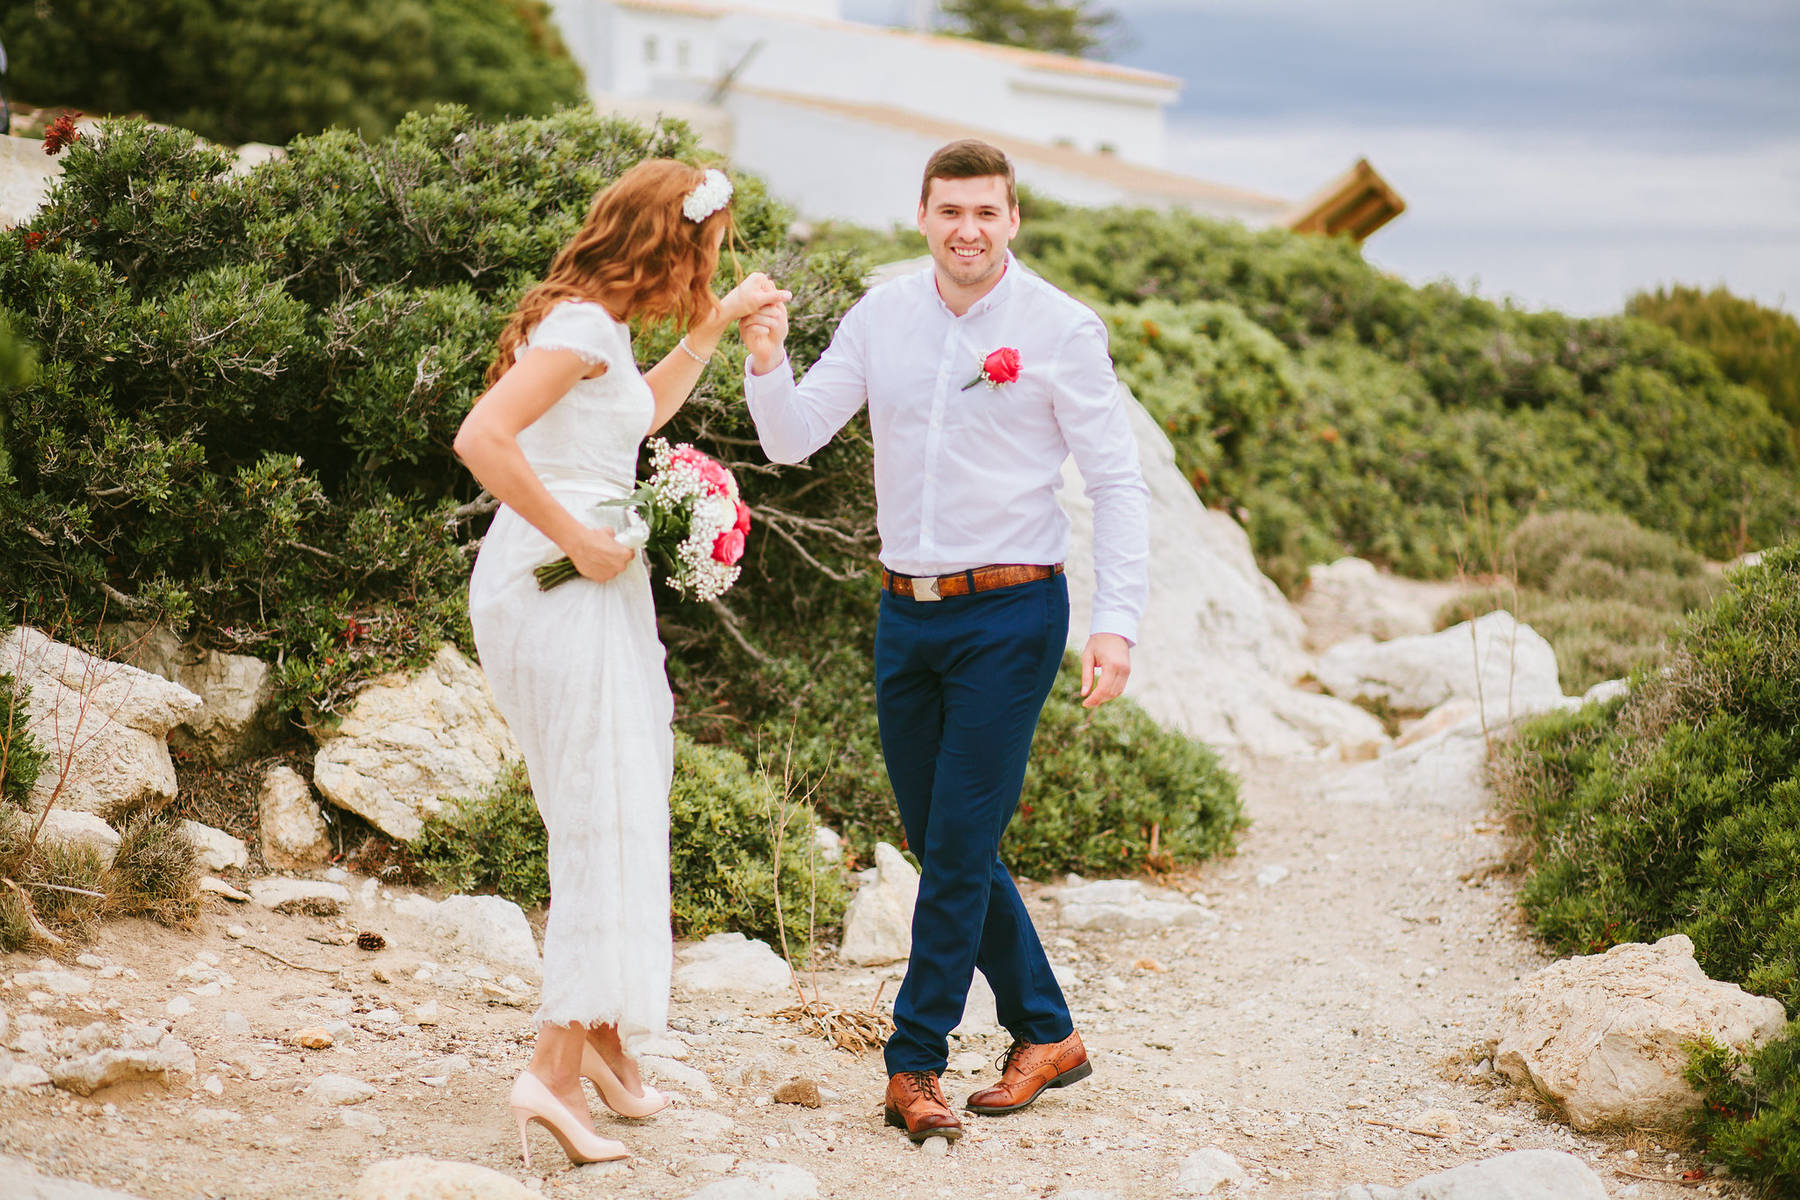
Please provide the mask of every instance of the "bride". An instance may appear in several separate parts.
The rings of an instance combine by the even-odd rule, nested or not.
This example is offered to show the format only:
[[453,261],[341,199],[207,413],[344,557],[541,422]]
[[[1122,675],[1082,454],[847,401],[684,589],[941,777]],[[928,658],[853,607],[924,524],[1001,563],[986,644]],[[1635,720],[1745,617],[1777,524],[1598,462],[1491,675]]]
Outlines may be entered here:
[[[476,648],[499,707],[522,749],[534,797],[548,833],[552,901],[544,936],[542,1000],[534,1059],[513,1085],[510,1101],[529,1168],[528,1122],[546,1125],[574,1163],[623,1158],[627,1148],[594,1132],[580,1080],[586,1076],[607,1106],[624,1117],[647,1118],[667,1101],[642,1081],[627,1045],[664,1027],[671,967],[668,800],[672,771],[672,702],[646,568],[593,507],[632,491],[641,440],[670,420],[689,396],[728,323],[790,298],[762,274],[753,274],[720,300],[710,287],[731,221],[731,183],[723,173],[664,159],[641,162],[596,196],[584,222],[504,327],[483,393],[458,430],[453,449],[481,484],[502,502],[473,568],[468,601]],[[676,349],[642,375],[634,364],[628,322],[672,322],[686,330]],[[532,569],[565,554],[584,578],[542,592]]]

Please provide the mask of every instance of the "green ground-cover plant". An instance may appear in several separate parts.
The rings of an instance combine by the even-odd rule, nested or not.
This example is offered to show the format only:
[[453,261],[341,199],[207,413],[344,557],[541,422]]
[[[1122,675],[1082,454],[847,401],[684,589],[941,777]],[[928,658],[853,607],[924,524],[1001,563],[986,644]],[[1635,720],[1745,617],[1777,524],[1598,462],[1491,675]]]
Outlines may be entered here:
[[1545,637],[1555,649],[1564,689],[1577,693],[1603,680],[1624,678],[1637,669],[1658,666],[1665,660],[1667,638],[1687,613],[1710,605],[1723,583],[1703,559],[1669,535],[1646,529],[1620,515],[1556,512],[1530,515],[1502,542],[1494,564],[1506,579],[1468,592],[1446,603],[1437,616],[1440,629],[1499,608],[1511,611]]
[[1697,288],[1676,286],[1636,294],[1625,305],[1628,314],[1667,327],[1685,342],[1711,354],[1727,378],[1758,390],[1768,398],[1772,408],[1793,426],[1800,438],[1800,323],[1791,314],[1735,296],[1721,286],[1705,292]]
[[538,0],[406,0],[370,5],[355,0],[167,0],[153,5],[101,0],[37,0],[10,6],[0,18],[0,36],[9,51],[9,87],[38,103],[109,113],[142,113],[222,141],[285,142],[293,136],[341,126],[375,136],[391,131],[406,113],[443,103],[461,104],[484,118],[541,114],[582,99],[582,76],[558,35],[548,5]]
[[[1730,572],[1718,600],[1681,626],[1662,670],[1639,670],[1625,699],[1534,720],[1501,749],[1493,769],[1496,786],[1519,838],[1527,875],[1521,898],[1535,929],[1559,950],[1587,953],[1624,941],[1649,941],[1678,931],[1691,937],[1707,974],[1782,1000],[1791,1018],[1800,1014],[1800,542],[1768,553],[1760,565]],[[1737,1171],[1761,1177],[1773,1189],[1793,1186],[1792,1164],[1800,1160],[1800,1077],[1792,1068],[1800,1048],[1792,1025],[1785,1040],[1742,1064],[1718,1052],[1697,1059],[1696,1075],[1709,1089],[1709,1110],[1699,1123],[1700,1136]]]
[[[729,748],[697,745],[689,737],[677,735],[675,776],[670,795],[672,918],[676,935],[693,938],[733,929],[779,946],[783,923],[791,951],[801,953],[814,933],[837,926],[845,905],[845,887],[839,870],[821,860],[814,839],[816,823],[809,806],[790,802],[784,814],[770,780]],[[538,815],[523,766],[517,766],[481,796],[454,802],[426,822],[425,831],[413,846],[415,861],[431,879],[454,892],[496,892],[528,907],[550,901],[546,832]],[[774,820],[786,817],[780,859],[780,922],[777,917]]]
[[1619,512],[1717,558],[1773,542],[1800,522],[1800,462],[1785,424],[1760,394],[1730,382],[1710,359],[1661,328],[1630,318],[1581,319],[1496,305],[1440,283],[1417,288],[1367,265],[1352,243],[1139,209],[1076,210],[1041,204],[1015,244],[1025,263],[1098,306],[1108,321],[1121,376],[1168,431],[1180,462],[1207,503],[1240,513],[1266,571],[1287,587],[1299,584],[1307,564],[1354,552],[1415,576],[1448,577],[1477,552],[1470,514],[1479,508],[1500,534],[1541,508]]

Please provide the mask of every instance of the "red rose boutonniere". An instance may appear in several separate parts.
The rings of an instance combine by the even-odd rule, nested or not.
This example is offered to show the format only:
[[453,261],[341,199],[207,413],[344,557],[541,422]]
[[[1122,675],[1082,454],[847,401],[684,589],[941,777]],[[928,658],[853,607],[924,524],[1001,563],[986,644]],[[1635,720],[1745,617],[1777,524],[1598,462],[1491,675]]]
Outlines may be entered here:
[[1021,359],[1019,352],[1012,348],[1001,348],[987,355],[977,376],[960,390],[966,391],[982,383],[994,388],[1017,381],[1020,373]]

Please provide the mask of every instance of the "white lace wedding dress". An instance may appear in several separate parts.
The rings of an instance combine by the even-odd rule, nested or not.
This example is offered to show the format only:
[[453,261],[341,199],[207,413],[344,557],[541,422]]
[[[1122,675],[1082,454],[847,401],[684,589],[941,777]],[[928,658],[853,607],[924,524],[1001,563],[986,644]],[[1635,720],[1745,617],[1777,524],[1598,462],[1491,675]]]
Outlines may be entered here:
[[[544,939],[541,1023],[617,1023],[626,1041],[661,1031],[666,1019],[671,966],[668,793],[672,775],[672,705],[648,576],[640,555],[618,576],[602,585],[582,577],[541,592],[532,569],[562,555],[555,545],[508,507],[500,508],[483,543],[470,583],[470,614],[479,658],[502,713],[523,751],[536,803],[548,832],[551,902]],[[596,501],[624,496],[633,489],[638,450],[654,415],[654,397],[633,363],[628,330],[598,305],[567,300],[551,309],[528,336],[526,347],[565,348],[609,369],[598,379],[584,379],[517,437],[520,448],[552,493],[581,520],[594,526],[609,522],[591,511]]]

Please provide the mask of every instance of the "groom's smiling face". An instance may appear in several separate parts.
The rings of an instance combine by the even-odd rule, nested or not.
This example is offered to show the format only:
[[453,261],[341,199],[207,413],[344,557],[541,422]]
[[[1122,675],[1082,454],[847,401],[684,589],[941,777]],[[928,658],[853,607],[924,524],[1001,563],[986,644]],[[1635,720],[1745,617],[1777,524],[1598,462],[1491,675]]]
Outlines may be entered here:
[[926,202],[919,207],[918,227],[926,239],[939,274],[961,288],[977,287],[998,277],[1004,268],[1007,246],[1019,229],[1019,211],[1010,203],[1006,178],[996,175],[954,179],[932,178]]

